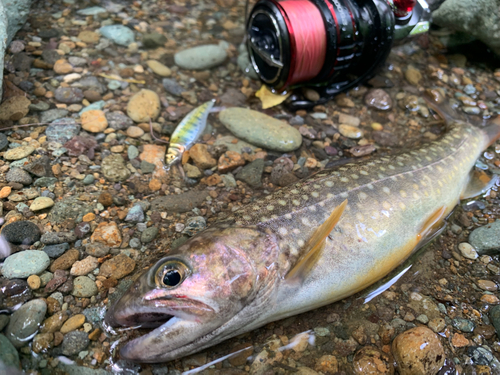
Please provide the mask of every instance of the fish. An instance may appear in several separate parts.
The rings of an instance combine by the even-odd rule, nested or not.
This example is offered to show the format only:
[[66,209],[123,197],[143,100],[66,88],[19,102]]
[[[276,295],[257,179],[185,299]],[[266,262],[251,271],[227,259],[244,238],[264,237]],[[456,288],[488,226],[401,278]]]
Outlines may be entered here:
[[203,104],[189,112],[179,124],[174,131],[170,139],[170,143],[165,158],[165,168],[168,169],[174,164],[178,162],[185,151],[190,149],[206,128],[208,114],[210,113],[214,105],[215,101],[214,99]]
[[322,170],[311,176],[256,200],[242,207],[193,237],[175,250],[171,250],[138,278],[126,293],[109,308],[105,320],[113,327],[139,326],[153,330],[126,343],[120,350],[121,357],[132,361],[149,363],[170,361],[199,351],[269,323],[324,306],[359,292],[387,275],[418,249],[442,230],[445,220],[460,200],[486,192],[496,180],[475,171],[474,164],[481,153],[500,136],[500,121],[493,121],[488,127],[478,128],[467,122],[457,120],[443,107],[431,101],[430,105],[447,120],[447,130],[440,138],[416,148],[392,155],[380,155],[355,163],[349,163],[332,170]]

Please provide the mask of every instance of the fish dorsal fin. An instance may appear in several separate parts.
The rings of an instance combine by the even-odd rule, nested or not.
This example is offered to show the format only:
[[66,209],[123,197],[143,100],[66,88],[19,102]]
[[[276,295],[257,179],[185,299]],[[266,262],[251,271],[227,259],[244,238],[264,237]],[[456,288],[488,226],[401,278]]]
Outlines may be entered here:
[[466,199],[478,196],[488,191],[499,179],[498,175],[490,175],[483,171],[474,169],[470,172],[468,184],[462,192],[461,195],[461,199]]
[[444,217],[447,208],[443,206],[438,209],[430,216],[423,225],[420,231],[417,235],[419,242],[423,241],[427,242],[429,238],[432,238],[435,233],[439,231],[442,226]]
[[285,278],[288,281],[300,279],[303,279],[308,272],[317,261],[324,245],[327,237],[339,221],[344,211],[347,204],[347,200],[344,200],[339,206],[334,209],[332,213],[325,222],[318,227],[306,244],[304,246],[305,251],[303,256],[299,259],[294,267],[288,273]]

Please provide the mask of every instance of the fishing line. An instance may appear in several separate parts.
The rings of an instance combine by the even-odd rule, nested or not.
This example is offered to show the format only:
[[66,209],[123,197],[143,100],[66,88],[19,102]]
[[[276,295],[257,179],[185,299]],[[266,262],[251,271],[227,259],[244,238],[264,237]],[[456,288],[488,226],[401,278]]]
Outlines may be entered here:
[[290,0],[277,3],[279,9],[284,19],[288,29],[291,43],[291,62],[290,71],[287,82],[285,86],[312,79],[318,75],[322,68],[325,62],[327,38],[322,16],[320,11],[313,3],[308,0]]

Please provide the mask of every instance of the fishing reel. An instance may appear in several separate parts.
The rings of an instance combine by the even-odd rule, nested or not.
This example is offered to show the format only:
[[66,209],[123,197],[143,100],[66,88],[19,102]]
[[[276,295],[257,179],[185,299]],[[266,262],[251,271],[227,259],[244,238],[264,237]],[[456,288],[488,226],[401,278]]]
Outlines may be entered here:
[[320,95],[320,99],[314,102],[298,95],[294,95],[287,101],[293,109],[307,108],[326,102],[338,93],[348,90],[373,77],[379,68],[386,60],[395,41],[402,40],[427,32],[430,24],[430,10],[425,0],[259,0],[250,12],[246,26],[247,34],[247,46],[252,66],[263,82],[276,92],[282,92],[305,86],[313,87]]

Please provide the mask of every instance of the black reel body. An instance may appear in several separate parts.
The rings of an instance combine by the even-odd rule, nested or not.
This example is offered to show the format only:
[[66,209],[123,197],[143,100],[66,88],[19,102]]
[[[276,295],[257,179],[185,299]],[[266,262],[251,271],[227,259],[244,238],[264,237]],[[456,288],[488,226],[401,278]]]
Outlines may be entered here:
[[[326,39],[326,52],[323,64],[318,74],[306,82],[294,82],[292,77],[294,60],[293,37],[293,30],[289,30],[289,23],[280,3],[288,0],[260,0],[251,11],[247,24],[247,45],[252,65],[262,81],[276,91],[280,92],[303,86],[312,86],[322,96],[319,101],[313,102],[294,94],[288,101],[293,109],[308,108],[325,102],[340,92],[347,90],[373,77],[378,69],[387,59],[395,37],[399,39],[410,35],[418,23],[419,31],[428,31],[420,23],[423,18],[420,12],[415,12],[399,25],[392,6],[386,0],[308,0],[320,10]],[[410,18],[414,22],[409,24]]]

